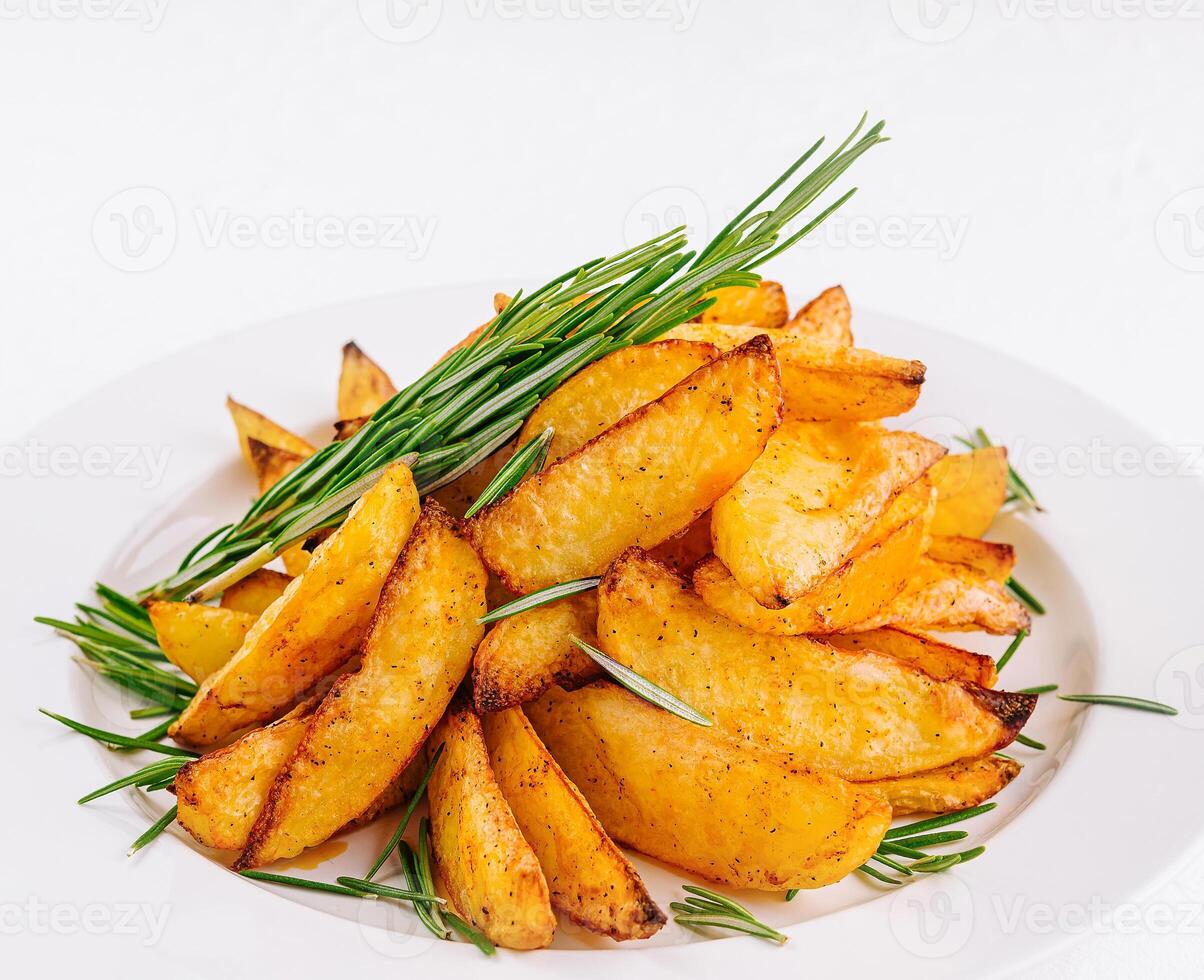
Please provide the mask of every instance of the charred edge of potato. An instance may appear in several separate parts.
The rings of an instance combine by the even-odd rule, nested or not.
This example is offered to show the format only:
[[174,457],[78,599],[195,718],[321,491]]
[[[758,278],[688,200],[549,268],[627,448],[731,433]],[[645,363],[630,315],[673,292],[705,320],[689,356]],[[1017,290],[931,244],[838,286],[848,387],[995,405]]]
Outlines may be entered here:
[[890,804],[895,817],[919,813],[940,814],[955,812],[978,806],[1002,792],[1022,770],[1021,764],[1014,759],[993,755],[982,759],[959,762],[937,770],[860,785],[870,788],[884,796]]
[[368,415],[356,418],[340,420],[334,423],[335,434],[334,441],[344,441],[350,438],[358,432],[369,420]]
[[490,714],[513,708],[537,699],[552,686],[558,686],[567,691],[573,691],[604,676],[604,672],[590,660],[588,664],[564,665],[543,678],[531,681],[519,689],[505,691],[491,675],[472,673],[472,703],[479,714]]
[[1038,695],[995,690],[974,684],[965,683],[961,684],[973,698],[987,711],[994,715],[1000,722],[1004,729],[1004,733],[994,748],[996,750],[1010,744],[1021,731],[1029,719],[1038,702]]

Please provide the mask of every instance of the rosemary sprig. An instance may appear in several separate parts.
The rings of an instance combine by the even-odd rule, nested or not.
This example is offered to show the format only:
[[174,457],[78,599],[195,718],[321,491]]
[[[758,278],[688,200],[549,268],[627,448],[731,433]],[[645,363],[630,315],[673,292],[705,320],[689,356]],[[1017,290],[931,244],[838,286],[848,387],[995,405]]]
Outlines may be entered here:
[[[868,876],[886,884],[897,885],[901,884],[900,881],[885,874],[879,871],[868,864],[865,864],[856,869]],[[788,896],[787,900],[792,899],[798,890],[793,890]]]
[[[452,934],[438,906],[416,901],[414,908],[420,920],[433,935],[444,941],[450,941]],[[408,887],[417,891],[428,891],[427,884],[419,869],[417,855],[404,840],[398,843],[398,852]],[[430,885],[430,890],[433,891],[433,880]]]
[[445,744],[440,744],[434,753],[423,776],[409,801],[401,819],[395,831],[365,876],[364,880],[371,881],[384,863],[388,856],[398,845],[418,804],[424,795],[429,781],[444,750]]
[[590,577],[556,584],[518,598],[495,608],[477,620],[478,624],[489,624],[553,602],[568,596],[596,588],[601,581],[600,577]]
[[593,659],[610,677],[632,693],[657,706],[677,716],[700,726],[709,727],[714,724],[711,719],[675,696],[609,656],[600,650],[575,636],[570,636],[571,642]]
[[336,878],[337,883],[347,888],[383,897],[405,901],[444,904],[445,900],[432,893],[402,889],[350,876],[340,876]]
[[1010,660],[1029,633],[1028,629],[1022,629],[1014,638],[996,664],[996,668],[997,672],[1001,671]]
[[448,911],[444,913],[446,920],[456,932],[474,945],[486,956],[493,956],[496,952],[494,945],[483,932],[461,918],[453,912]]
[[507,494],[530,473],[538,473],[546,461],[554,431],[553,427],[547,427],[540,434],[529,441],[514,454],[501,468],[465,513],[465,519],[471,518],[479,511]]
[[1038,751],[1045,751],[1047,748],[1046,744],[1027,736],[1022,733],[1018,733],[1015,737],[1015,741],[1020,744]]
[[125,736],[95,728],[58,714],[39,708],[40,712],[78,732],[110,746],[134,749],[143,749],[168,755],[196,758],[196,753],[171,745],[166,745],[143,738]]
[[1078,694],[1059,694],[1058,698],[1063,701],[1092,704],[1116,706],[1173,716],[1178,714],[1178,710],[1170,705],[1150,700],[1133,697],[1114,695]]
[[142,835],[134,841],[127,853],[127,857],[131,857],[140,850],[163,833],[170,824],[177,818],[178,807],[174,805]]
[[974,807],[918,821],[905,825],[888,829],[884,835],[884,840],[894,840],[913,836],[931,831],[973,818],[996,808],[997,804],[993,802],[988,802]]
[[254,870],[246,870],[238,872],[240,876],[254,880],[294,887],[298,887],[359,898],[366,897],[364,891],[342,885]]
[[1058,690],[1059,685],[1055,683],[1020,689],[1014,693],[1043,695]]
[[164,781],[170,784],[181,767],[190,760],[178,757],[153,761],[135,772],[112,782],[81,797],[77,802],[82,805],[128,786],[140,786],[148,790]]
[[[995,808],[996,804],[992,802],[889,829],[888,829],[872,859],[906,877],[919,873],[937,873],[974,859],[986,851],[984,846],[978,846],[965,851],[942,855],[927,854],[922,848],[963,840],[969,835],[963,831],[941,831],[940,829],[985,813]],[[902,882],[866,864],[857,870],[885,884],[898,885]],[[905,865],[893,860],[894,856],[912,859],[912,863]],[[793,897],[793,893],[788,893],[787,900]]]
[[766,939],[780,945],[788,940],[787,936],[755,918],[749,910],[729,898],[704,887],[693,885],[682,885],[682,890],[688,893],[685,902],[670,902],[670,909],[676,913],[674,918],[676,923],[692,928],[707,927],[727,929]]
[[965,839],[969,836],[967,831],[949,831],[906,837],[895,841],[896,846],[905,846],[916,849],[960,841]]
[[1038,615],[1043,615],[1047,612],[1045,606],[1024,586],[1013,576],[1009,576],[1005,583],[1006,587],[1027,607],[1034,613]]

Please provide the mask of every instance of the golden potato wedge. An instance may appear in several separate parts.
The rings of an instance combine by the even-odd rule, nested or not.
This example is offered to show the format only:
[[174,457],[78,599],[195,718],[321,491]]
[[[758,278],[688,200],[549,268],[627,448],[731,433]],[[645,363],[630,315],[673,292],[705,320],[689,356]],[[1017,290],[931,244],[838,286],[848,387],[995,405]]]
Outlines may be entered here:
[[339,420],[334,423],[335,433],[332,441],[344,441],[350,438],[358,432],[369,420],[369,416],[359,416]]
[[269,445],[251,436],[247,441],[251,457],[252,467],[256,475],[258,494],[263,494],[304,461],[305,456]]
[[496,292],[493,298],[493,305],[495,314],[500,314],[511,301],[512,297],[502,292]]
[[697,564],[711,553],[711,525],[709,509],[690,525],[686,530],[649,550],[653,557],[683,574],[689,574]]
[[582,795],[551,756],[519,708],[513,708],[481,718],[493,773],[523,835],[538,858],[549,888],[552,905],[582,927],[618,941],[649,938],[663,926],[667,919],[649,895],[636,870],[608,836]]
[[160,646],[167,659],[199,684],[226,663],[237,652],[256,620],[257,616],[235,610],[184,602],[153,601],[146,606]]
[[282,594],[292,579],[289,575],[261,567],[225,590],[220,601],[221,607],[258,616]]
[[987,754],[1009,743],[1021,729],[1036,703],[1036,695],[1004,693],[957,682],[942,682],[900,660],[871,651],[848,652],[804,637],[775,637],[746,630],[709,609],[672,572],[633,547],[609,568],[599,588],[598,644],[609,655],[712,718],[722,731],[791,754],[805,764],[820,766],[855,782],[904,775]]
[[525,710],[532,725],[565,772],[581,790],[609,834],[630,847],[724,885],[767,890],[818,888],[839,880],[857,868],[874,852],[890,822],[890,808],[879,795],[867,792],[831,773],[805,768],[782,753],[762,749],[676,717],[607,682],[598,681],[571,693],[553,687]]
[[480,719],[466,703],[458,702],[451,707],[431,737],[430,746],[445,745],[428,785],[433,859],[448,897],[456,912],[485,933],[494,944],[511,949],[534,949],[550,945],[556,925],[547,882],[536,854],[524,836],[494,777]]
[[990,688],[997,682],[995,663],[991,657],[974,653],[929,637],[892,627],[824,636],[824,641],[843,650],[852,651],[870,650],[902,660],[941,681],[962,681]]
[[773,435],[765,451],[733,488],[717,501],[711,514],[714,551],[738,583],[763,606],[779,609],[806,594],[850,558],[857,545],[899,491],[915,482],[945,452],[941,446],[913,433],[887,431],[875,425],[837,422],[809,423],[787,421]]
[[526,422],[517,439],[517,445],[523,445],[549,427],[554,429],[547,460],[551,463],[574,451],[613,425],[630,412],[658,398],[692,372],[720,354],[719,350],[710,344],[675,340],[663,340],[617,350],[587,366],[567,380],[541,402]]
[[713,555],[699,562],[692,575],[694,589],[709,607],[752,631],[777,635],[824,634],[852,628],[880,613],[905,587],[908,577],[923,552],[935,497],[932,485],[922,478],[898,494],[847,561],[803,596],[780,609],[767,609],[737,583],[720,560]]
[[878,793],[890,804],[894,817],[915,813],[942,813],[956,811],[979,805],[993,797],[1010,783],[1021,770],[1020,764],[1013,759],[989,755],[980,759],[960,761],[928,772],[879,781],[857,784],[863,788]]
[[783,288],[779,282],[763,280],[752,286],[734,286],[717,289],[707,296],[717,301],[700,315],[699,320],[704,323],[745,324],[760,328],[778,328],[785,324],[789,315],[787,299]]
[[916,565],[905,589],[877,616],[861,624],[866,629],[890,625],[913,630],[954,631],[979,630],[994,634],[1016,634],[1031,627],[1031,617],[1025,606],[1006,592],[1003,586],[968,565],[939,562],[925,556]]
[[388,469],[376,485],[362,496],[339,529],[316,550],[308,568],[256,622],[236,655],[206,680],[169,733],[182,744],[197,746],[216,745],[241,729],[270,719],[355,653],[367,629],[384,581],[418,517],[418,495],[408,468],[398,462]]
[[302,541],[281,553],[280,559],[285,569],[285,573],[291,578],[296,578],[302,575],[308,568],[313,554],[306,550]]
[[938,490],[938,504],[931,531],[934,535],[979,538],[987,531],[1007,497],[1008,469],[1006,450],[1002,447],[992,446],[967,453],[949,454],[932,468],[931,476]]
[[837,345],[852,346],[854,341],[851,329],[851,307],[843,287],[838,285],[827,289],[805,305],[788,322],[787,327],[794,332],[810,336],[818,340]]
[[1010,577],[1016,561],[1013,545],[960,536],[939,536],[933,535],[929,543],[927,553],[930,558],[939,561],[967,565],[993,580],[1002,584]]
[[343,346],[343,356],[337,395],[337,411],[340,419],[347,420],[371,415],[386,401],[395,394],[397,390],[387,373],[361,350],[355,342],[349,342]]
[[262,443],[305,458],[313,454],[315,450],[310,443],[257,412],[228,397],[226,404],[235,426],[241,450],[244,458],[253,471],[258,474],[249,443],[249,439],[255,439]]
[[320,702],[297,749],[276,778],[237,868],[252,868],[294,855],[323,841],[367,809],[413,760],[466,674],[483,631],[476,619],[485,613],[486,571],[446,510],[429,500],[388,577],[362,648],[360,669],[341,678]]
[[517,447],[517,443],[509,443],[496,451],[450,483],[434,491],[431,496],[455,517],[462,518],[467,511],[514,453]]
[[512,492],[474,517],[469,526],[473,541],[485,562],[512,592],[526,593],[563,581],[598,574],[630,543],[653,547],[688,527],[749,468],[760,454],[781,416],[781,388],[770,342],[762,336],[705,364],[655,401],[635,410],[584,446],[519,484]]
[[478,713],[496,712],[533,700],[554,683],[567,688],[576,687],[600,675],[598,665],[571,642],[572,635],[592,644],[596,641],[597,600],[595,592],[583,592],[504,619],[494,624],[477,649],[473,662],[473,698]]

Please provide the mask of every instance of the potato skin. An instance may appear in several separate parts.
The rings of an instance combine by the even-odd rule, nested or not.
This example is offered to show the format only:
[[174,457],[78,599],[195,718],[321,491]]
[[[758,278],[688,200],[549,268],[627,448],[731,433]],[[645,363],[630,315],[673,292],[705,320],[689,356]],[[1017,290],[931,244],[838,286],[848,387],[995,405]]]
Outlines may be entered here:
[[486,571],[448,513],[429,499],[404,549],[389,575],[363,645],[361,669],[339,679],[317,707],[296,750],[276,778],[237,868],[251,868],[294,855],[321,842],[365,811],[410,764],[465,676],[483,629],[475,620],[485,612]]
[[827,289],[806,304],[790,320],[786,327],[793,331],[830,344],[851,346],[854,342],[851,326],[851,305],[842,286],[838,285]]
[[547,882],[535,853],[526,841],[494,777],[480,719],[466,702],[457,702],[450,708],[430,739],[429,752],[441,744],[445,747],[428,785],[433,858],[447,895],[456,912],[483,931],[497,945],[513,949],[537,949],[551,944],[556,924]]
[[318,548],[304,574],[291,582],[281,597],[256,621],[237,654],[206,680],[169,733],[180,743],[195,746],[216,745],[241,729],[271,719],[356,652],[366,632],[385,579],[418,516],[418,495],[408,468],[399,463],[388,469],[379,482],[360,498],[341,527]]
[[932,468],[932,478],[937,487],[938,501],[932,529],[934,535],[980,538],[989,528],[1007,497],[1008,469],[1006,449],[993,446],[958,454],[950,454]]
[[505,619],[494,624],[477,649],[473,662],[473,697],[477,711],[483,713],[501,711],[535,699],[552,684],[572,688],[600,676],[600,668],[570,640],[574,636],[596,646],[597,597],[595,592],[586,591]]
[[936,639],[895,627],[885,627],[877,629],[824,636],[825,642],[847,651],[871,650],[903,660],[939,680],[963,681],[989,688],[994,687],[997,680],[995,664],[992,658],[953,646]]
[[679,718],[650,705],[609,682],[598,681],[570,694],[554,687],[525,710],[533,726],[558,762],[586,797],[609,834],[637,850],[721,884],[765,890],[820,887],[843,878],[871,856],[890,823],[890,812],[885,800],[829,773],[805,768],[782,754],[760,749]]
[[760,454],[780,419],[782,406],[780,379],[769,339],[760,337],[702,366],[655,401],[636,409],[584,446],[519,484],[512,492],[473,518],[470,524],[471,538],[485,561],[511,591],[524,594],[562,581],[600,574],[624,548],[634,543],[652,547],[685,529],[746,471]]
[[1021,770],[1021,765],[1014,760],[992,755],[973,760],[965,760],[927,772],[891,779],[859,784],[863,788],[880,794],[891,806],[893,815],[897,817],[914,813],[947,813],[976,806],[990,799],[1008,785]]
[[481,717],[493,772],[523,834],[539,860],[549,887],[552,904],[581,926],[619,941],[649,938],[667,922],[663,912],[654,904],[636,870],[609,838],[583,796],[550,755],[519,707]]
[[957,682],[942,682],[895,658],[870,651],[849,652],[803,637],[778,637],[750,632],[716,614],[685,588],[679,577],[634,548],[613,564],[599,587],[598,643],[606,653],[714,719],[718,728],[748,741],[793,754],[804,763],[828,769],[854,781],[880,779],[928,770],[965,758],[977,758],[1010,743],[1036,704],[1036,695],[1008,695]]

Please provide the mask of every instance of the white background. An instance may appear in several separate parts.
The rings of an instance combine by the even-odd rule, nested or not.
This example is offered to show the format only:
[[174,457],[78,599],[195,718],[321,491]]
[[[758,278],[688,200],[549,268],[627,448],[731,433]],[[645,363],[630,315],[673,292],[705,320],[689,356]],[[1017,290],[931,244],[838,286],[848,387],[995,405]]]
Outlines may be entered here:
[[[85,393],[167,353],[278,314],[417,285],[486,279],[507,290],[685,219],[699,236],[712,231],[819,133],[840,137],[863,110],[886,118],[893,140],[856,166],[857,194],[838,222],[767,269],[798,300],[841,281],[857,306],[903,315],[1011,352],[1097,395],[1187,456],[1204,441],[1199,383],[1204,282],[1204,70],[1199,66],[1204,0],[1105,0],[819,3],[704,0],[427,0],[407,28],[379,2],[261,4],[133,0],[0,0],[0,217],[0,443],[19,446],[24,431]],[[1204,946],[1199,921],[1193,929],[1092,936],[1033,972],[1032,976],[1185,975],[1199,966]],[[1204,868],[1196,860],[1149,902],[1204,903]],[[264,364],[261,390],[237,393],[271,414],[272,364]],[[446,325],[402,323],[397,330],[447,329]]]

